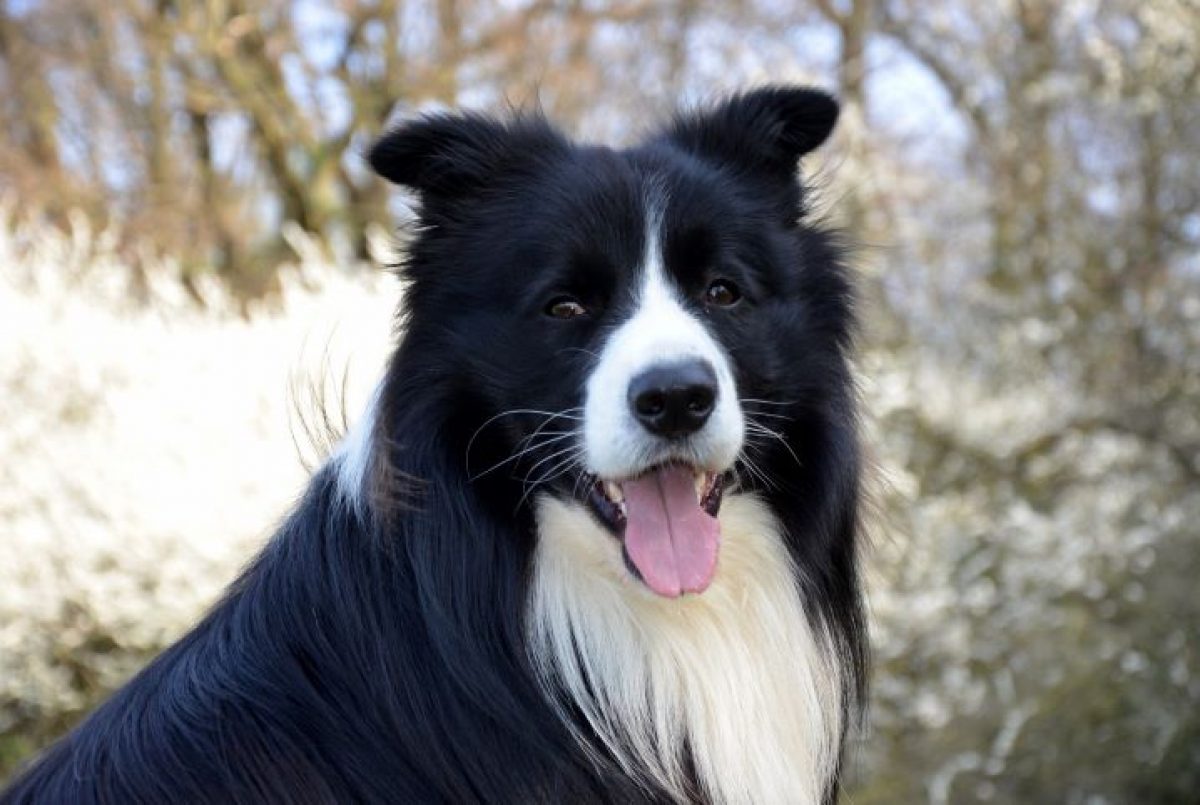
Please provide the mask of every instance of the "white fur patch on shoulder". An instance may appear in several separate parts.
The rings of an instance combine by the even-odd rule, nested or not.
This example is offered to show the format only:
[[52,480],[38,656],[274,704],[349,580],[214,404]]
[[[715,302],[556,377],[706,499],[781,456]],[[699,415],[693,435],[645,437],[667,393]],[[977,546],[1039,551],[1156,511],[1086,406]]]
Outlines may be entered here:
[[538,502],[539,536],[528,620],[531,654],[549,694],[562,704],[564,696],[580,710],[628,774],[672,790],[682,802],[690,797],[682,751],[686,741],[701,782],[713,802],[819,804],[836,769],[842,728],[843,674],[831,641],[805,616],[791,563],[772,512],[756,496],[728,495],[721,509],[722,542],[715,579],[705,593],[670,600],[655,595],[634,579],[624,565],[617,540],[602,529],[582,505],[545,495]]
[[363,413],[339,443],[330,457],[330,461],[336,464],[338,490],[346,501],[361,514],[367,498],[366,490],[372,458],[377,420],[377,412],[382,392],[382,382],[372,393]]

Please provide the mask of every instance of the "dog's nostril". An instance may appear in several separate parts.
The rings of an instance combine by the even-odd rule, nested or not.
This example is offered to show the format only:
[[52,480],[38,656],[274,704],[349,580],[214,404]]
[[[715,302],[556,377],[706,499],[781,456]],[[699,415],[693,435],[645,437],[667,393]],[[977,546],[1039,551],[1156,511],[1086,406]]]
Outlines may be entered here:
[[714,400],[714,395],[712,390],[706,387],[694,387],[687,401],[687,407],[690,412],[697,413],[703,413],[711,410]]
[[689,435],[703,427],[713,410],[717,395],[717,378],[711,364],[701,359],[653,366],[634,378],[629,387],[629,403],[636,418],[648,431],[667,438],[679,438]]
[[666,406],[666,400],[664,394],[656,390],[638,395],[635,400],[636,411],[639,415],[652,416],[660,415],[664,410]]

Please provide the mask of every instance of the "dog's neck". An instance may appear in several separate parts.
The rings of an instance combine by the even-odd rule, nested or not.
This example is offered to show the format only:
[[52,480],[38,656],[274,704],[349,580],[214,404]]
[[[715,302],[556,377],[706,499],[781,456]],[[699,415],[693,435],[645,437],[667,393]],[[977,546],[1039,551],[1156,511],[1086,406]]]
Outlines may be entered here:
[[751,495],[731,495],[721,510],[722,539],[717,576],[704,594],[665,600],[636,583],[624,565],[617,540],[600,528],[582,506],[545,495],[538,503],[539,536],[529,612],[530,651],[547,691],[569,721],[571,710],[581,714],[588,726],[576,734],[591,750],[615,758],[625,771],[686,801],[696,798],[696,784],[715,802],[821,803],[838,765],[846,690],[843,669],[823,627],[805,613],[792,564],[780,537],[780,527],[765,505]]

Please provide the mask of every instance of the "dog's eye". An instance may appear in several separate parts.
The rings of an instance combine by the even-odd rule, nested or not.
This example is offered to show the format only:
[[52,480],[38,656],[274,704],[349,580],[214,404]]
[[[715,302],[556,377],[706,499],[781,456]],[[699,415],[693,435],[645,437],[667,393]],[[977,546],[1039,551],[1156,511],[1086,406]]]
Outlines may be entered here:
[[570,319],[588,315],[588,310],[577,300],[568,296],[562,296],[552,299],[545,308],[546,315],[559,319]]
[[741,292],[735,284],[728,280],[719,279],[712,282],[705,291],[705,301],[708,305],[720,307],[729,307],[737,303],[742,297]]

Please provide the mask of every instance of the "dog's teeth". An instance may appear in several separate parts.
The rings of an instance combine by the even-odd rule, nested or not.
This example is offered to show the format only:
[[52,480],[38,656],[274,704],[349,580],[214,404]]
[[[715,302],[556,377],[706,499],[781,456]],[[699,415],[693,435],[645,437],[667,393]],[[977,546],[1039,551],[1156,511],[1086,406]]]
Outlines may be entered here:
[[608,498],[615,503],[622,504],[624,500],[623,494],[619,485],[610,481],[606,481],[604,484],[604,491]]
[[703,499],[703,498],[707,491],[707,482],[708,474],[702,471],[698,471],[694,476],[694,483],[697,499]]

